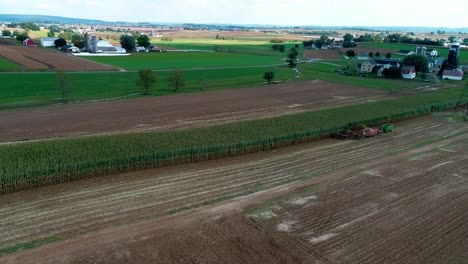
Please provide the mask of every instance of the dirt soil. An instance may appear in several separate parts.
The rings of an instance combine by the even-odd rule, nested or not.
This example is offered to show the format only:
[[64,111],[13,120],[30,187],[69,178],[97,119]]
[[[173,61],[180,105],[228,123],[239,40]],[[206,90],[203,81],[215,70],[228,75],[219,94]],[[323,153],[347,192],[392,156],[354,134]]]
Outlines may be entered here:
[[103,71],[116,70],[116,68],[114,67],[97,63],[73,56],[73,55],[38,47],[15,46],[9,45],[0,45],[0,57],[3,57],[29,70],[47,70],[51,69],[69,71]]
[[304,55],[305,58],[308,59],[343,59],[343,55],[340,50],[307,50]]
[[0,196],[0,248],[54,235],[61,237],[64,241],[1,257],[0,263],[459,263],[463,263],[468,257],[466,246],[468,242],[468,127],[466,123],[451,121],[445,116],[419,118],[397,123],[395,132],[364,140],[327,140],[229,159],[97,178]]
[[374,57],[374,59],[385,59],[385,55],[388,53],[392,54],[396,51],[391,49],[373,48],[366,48],[358,47],[354,47],[352,48],[344,48],[340,50],[344,53],[342,54],[346,54],[346,51],[350,50],[354,50],[356,54],[356,56],[359,54],[364,54],[368,55],[371,51],[372,53],[373,51],[374,55],[378,52],[380,52],[380,57]]
[[282,115],[301,111],[361,102],[378,97],[383,97],[387,93],[377,90],[334,84],[318,81],[281,84],[261,88],[215,91],[157,97],[64,105],[46,107],[0,111],[0,142],[5,142],[32,139],[39,139],[108,133],[156,130],[167,130],[196,127],[257,118]]

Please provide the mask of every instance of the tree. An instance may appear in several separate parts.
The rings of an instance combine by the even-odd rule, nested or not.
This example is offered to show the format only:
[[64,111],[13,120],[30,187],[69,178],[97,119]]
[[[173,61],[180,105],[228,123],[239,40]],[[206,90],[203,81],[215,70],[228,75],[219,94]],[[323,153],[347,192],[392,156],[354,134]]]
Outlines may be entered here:
[[84,36],[82,34],[78,34],[76,33],[72,35],[71,41],[73,44],[75,46],[81,49],[84,48],[85,44],[84,40]]
[[153,86],[157,81],[157,78],[153,71],[149,69],[145,69],[147,70],[139,70],[138,73],[137,85],[141,87],[142,93],[144,95],[149,95]]
[[355,57],[355,55],[356,55],[354,50],[350,50],[346,51],[346,56],[351,57]]
[[393,55],[389,52],[384,56],[388,59],[390,59],[392,56]]
[[2,30],[2,36],[4,36],[8,37],[12,36],[12,33],[8,30]]
[[463,45],[467,45],[468,47],[468,38],[465,38],[463,41]]
[[272,71],[267,71],[269,72],[265,72],[263,78],[263,79],[267,80],[268,84],[269,82],[270,84],[275,77],[275,73]]
[[67,77],[63,71],[57,71],[57,90],[61,97],[60,99],[59,97],[59,101],[63,103],[68,103],[69,101],[69,95],[73,90],[73,86],[71,82],[68,77]]
[[456,41],[456,37],[454,36],[450,36],[448,39],[450,43],[454,43]]
[[374,53],[373,52],[369,52],[368,56],[371,58],[374,57]]
[[378,50],[375,54],[375,57],[380,57],[381,55],[379,51]]
[[137,42],[138,46],[142,46],[146,48],[147,48],[151,45],[150,38],[146,35],[140,35],[139,37],[138,35]]
[[287,58],[286,60],[288,63],[289,67],[293,68],[297,66],[297,61],[298,53],[297,48],[293,47],[294,48],[291,48]]
[[403,60],[403,64],[406,65],[414,66],[416,71],[416,72],[420,72],[424,73],[428,72],[428,63],[427,58],[421,55],[411,55],[404,58],[406,59]]
[[180,71],[176,71],[171,74],[168,79],[170,86],[174,88],[174,92],[176,92],[180,91],[181,88],[185,86],[185,83],[184,76],[183,72],[179,70]]
[[55,31],[54,33],[51,29],[47,34],[48,37],[55,37]]
[[356,44],[356,43],[348,41],[344,41],[346,42],[343,42],[343,48],[349,48],[358,46]]
[[135,49],[136,43],[135,38],[132,36],[126,35],[122,35],[120,39],[120,43],[122,47],[123,48],[129,53],[133,51]]
[[353,35],[352,35],[348,33],[346,34],[345,34],[343,38],[344,40],[344,42],[352,42],[354,38]]
[[20,32],[17,36],[16,34],[16,39],[21,42],[22,42],[27,39],[29,38],[28,33],[29,32],[25,31],[21,33]]
[[57,48],[60,48],[66,45],[67,43],[65,39],[61,38],[60,38],[56,40],[55,39],[54,43]]

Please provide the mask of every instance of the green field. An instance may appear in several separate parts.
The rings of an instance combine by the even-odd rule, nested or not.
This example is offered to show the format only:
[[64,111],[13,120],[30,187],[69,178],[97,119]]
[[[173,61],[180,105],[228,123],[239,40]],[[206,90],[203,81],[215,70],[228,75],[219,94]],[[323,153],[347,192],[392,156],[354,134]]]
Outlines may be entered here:
[[325,135],[359,124],[373,124],[393,121],[414,116],[422,115],[435,111],[442,111],[454,106],[458,100],[461,89],[450,89],[384,101],[297,114],[259,120],[241,122],[211,127],[167,132],[159,132],[106,136],[97,136],[81,138],[53,140],[45,142],[26,143],[0,146],[0,194],[35,187],[42,185],[75,180],[88,175],[98,175],[124,171],[131,171],[140,168],[158,167],[176,162],[190,162],[200,159],[228,156],[257,150],[258,151],[295,142],[302,139]]
[[[416,47],[421,45],[406,44],[386,43],[360,43],[359,42],[358,47],[378,48],[387,49],[392,49],[396,51],[403,50],[415,50]],[[435,46],[426,46],[429,48],[435,48],[438,52],[441,58],[445,59],[448,55],[449,48],[447,47]],[[468,50],[464,49],[462,49],[460,55],[460,63],[463,64],[468,64]]]
[[[9,73],[0,75],[2,80],[2,85],[0,88],[0,108],[19,106],[23,106],[49,104],[56,102],[59,97],[58,89],[57,74],[53,73]],[[276,74],[276,80],[286,80],[294,78],[295,74],[292,70],[284,67],[263,67],[259,68],[250,68],[184,71],[184,77],[186,81],[186,86],[182,88],[182,92],[200,92],[201,88],[200,80],[205,80],[208,90],[216,90],[234,88],[249,87],[263,84],[262,75],[267,71],[274,71]],[[139,92],[139,88],[136,84],[137,77],[137,73],[133,72],[108,72],[106,73],[67,73],[66,76],[72,86],[72,90],[69,95],[69,100],[74,101],[92,100],[118,97],[131,95]],[[151,93],[154,96],[175,94],[167,80],[171,72],[155,72],[158,81]]]
[[151,69],[155,70],[160,69],[180,69],[203,68],[229,67],[250,66],[274,65],[284,63],[284,59],[274,56],[265,56],[244,54],[213,52],[165,52],[161,53],[138,53],[128,56],[106,57],[87,57],[87,59],[102,63],[111,65],[130,70],[147,69]]
[[0,71],[12,71],[18,69],[18,66],[15,64],[7,60],[0,57]]

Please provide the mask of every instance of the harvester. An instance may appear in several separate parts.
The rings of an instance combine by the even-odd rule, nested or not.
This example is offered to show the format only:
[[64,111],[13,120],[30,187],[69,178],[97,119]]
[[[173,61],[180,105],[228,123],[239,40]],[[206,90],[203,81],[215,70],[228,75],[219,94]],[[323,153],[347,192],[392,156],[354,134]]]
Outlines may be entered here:
[[332,134],[332,137],[339,139],[347,139],[351,138],[356,139],[367,138],[374,137],[381,133],[389,133],[393,132],[394,126],[390,124],[386,124],[382,125],[378,128],[367,127],[363,125],[360,125],[344,131]]

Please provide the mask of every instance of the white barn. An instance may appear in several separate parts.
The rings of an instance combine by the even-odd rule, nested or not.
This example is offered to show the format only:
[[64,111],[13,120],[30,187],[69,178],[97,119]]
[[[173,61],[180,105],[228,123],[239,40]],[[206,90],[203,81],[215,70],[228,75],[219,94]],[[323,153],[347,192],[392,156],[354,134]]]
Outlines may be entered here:
[[43,47],[55,47],[55,43],[54,42],[59,38],[53,37],[44,37],[40,39],[41,45]]

